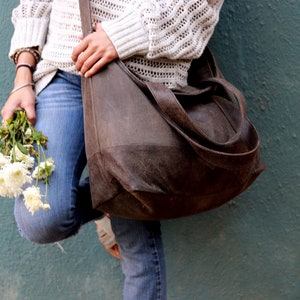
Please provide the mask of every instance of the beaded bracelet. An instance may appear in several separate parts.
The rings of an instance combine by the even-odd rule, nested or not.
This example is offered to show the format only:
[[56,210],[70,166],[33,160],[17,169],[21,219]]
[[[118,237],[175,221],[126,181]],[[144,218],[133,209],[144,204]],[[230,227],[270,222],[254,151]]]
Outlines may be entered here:
[[36,84],[32,83],[27,83],[25,84],[24,84],[13,89],[9,94],[9,96],[19,90],[25,87],[29,86],[33,86]]
[[29,47],[25,48],[22,48],[18,49],[14,55],[13,60],[16,65],[18,62],[19,55],[24,52],[28,52],[32,54],[34,56],[36,63],[39,62],[40,58],[40,52],[36,49],[33,47]]
[[32,73],[35,71],[35,67],[32,66],[32,65],[24,63],[19,63],[21,64],[17,64],[16,67],[16,72],[20,67],[24,67],[29,68]]

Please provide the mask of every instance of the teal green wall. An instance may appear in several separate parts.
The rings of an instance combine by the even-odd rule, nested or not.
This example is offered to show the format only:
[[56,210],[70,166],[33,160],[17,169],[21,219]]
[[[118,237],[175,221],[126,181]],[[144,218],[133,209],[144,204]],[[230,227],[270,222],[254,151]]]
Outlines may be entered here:
[[[214,211],[185,219],[163,222],[163,230],[167,261],[169,300],[300,300],[300,237],[299,233],[300,157],[300,65],[299,61],[300,45],[300,0],[250,0],[227,0],[223,8],[221,20],[211,44],[224,75],[244,91],[248,101],[248,113],[261,135],[263,156],[268,168],[248,191],[230,203]],[[93,224],[86,225],[77,236],[61,243],[65,252],[55,245],[39,246],[29,243],[18,236],[13,216],[13,202],[9,199],[0,199],[0,299],[17,300],[92,300],[101,299],[116,300],[121,299],[123,280],[118,262],[107,254],[98,243]],[[18,0],[0,2],[1,29],[0,34],[0,98],[3,103],[12,86],[14,68],[7,58],[12,27],[10,23],[10,12]]]

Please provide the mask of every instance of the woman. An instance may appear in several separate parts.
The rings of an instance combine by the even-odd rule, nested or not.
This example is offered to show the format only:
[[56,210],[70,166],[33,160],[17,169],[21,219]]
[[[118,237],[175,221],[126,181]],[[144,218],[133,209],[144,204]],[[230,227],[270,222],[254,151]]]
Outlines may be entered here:
[[[13,10],[12,19],[15,29],[11,42],[10,57],[16,65],[14,88],[2,110],[3,120],[9,119],[15,109],[24,109],[30,121],[48,137],[48,157],[54,158],[56,169],[50,180],[48,194],[51,210],[36,212],[33,217],[25,208],[22,197],[17,198],[15,204],[15,216],[20,233],[24,237],[36,243],[52,243],[76,234],[83,224],[102,217],[103,213],[92,209],[88,178],[80,180],[86,161],[84,145],[83,117],[81,93],[81,76],[90,77],[114,59],[119,58],[138,76],[144,80],[160,82],[171,88],[179,88],[187,84],[187,71],[193,58],[199,57],[207,44],[217,23],[223,0],[123,0],[91,1],[94,32],[81,39],[81,26],[78,0],[21,0],[19,5]],[[159,222],[150,222],[129,220],[111,216],[112,227],[120,250],[122,270],[125,276],[124,291],[124,299],[166,299],[166,279],[164,255]],[[34,82],[36,89],[31,89]]]

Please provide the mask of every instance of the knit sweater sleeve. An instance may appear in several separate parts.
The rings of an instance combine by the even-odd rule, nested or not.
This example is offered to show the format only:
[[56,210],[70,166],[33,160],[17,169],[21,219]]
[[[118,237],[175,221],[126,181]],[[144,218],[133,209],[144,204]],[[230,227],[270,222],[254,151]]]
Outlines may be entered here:
[[144,56],[149,59],[165,58],[172,59],[192,59],[200,56],[213,33],[215,27],[219,19],[219,13],[224,0],[132,0],[123,14],[118,19],[102,22],[102,26],[114,44],[121,60],[136,55]]
[[9,57],[12,58],[17,49],[28,47],[38,47],[41,51],[45,42],[47,33],[51,10],[52,4],[52,0],[35,1],[29,0],[21,0],[19,5],[13,10],[12,15],[12,22],[14,26],[14,33],[11,40],[11,44],[9,53]]

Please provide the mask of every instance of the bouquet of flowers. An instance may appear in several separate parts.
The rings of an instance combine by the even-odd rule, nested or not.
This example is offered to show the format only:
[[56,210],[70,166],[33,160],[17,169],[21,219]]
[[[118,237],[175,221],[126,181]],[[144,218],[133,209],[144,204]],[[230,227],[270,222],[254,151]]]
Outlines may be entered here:
[[[17,110],[12,117],[0,126],[0,196],[5,197],[14,198],[23,194],[25,206],[29,211],[33,215],[37,210],[41,209],[48,210],[50,206],[47,200],[47,190],[49,183],[49,179],[55,168],[53,159],[47,158],[44,150],[46,150],[48,138],[34,128],[27,118],[25,110]],[[41,195],[38,185],[39,180],[44,180],[46,187],[45,195]],[[34,180],[36,184],[30,185]]]

